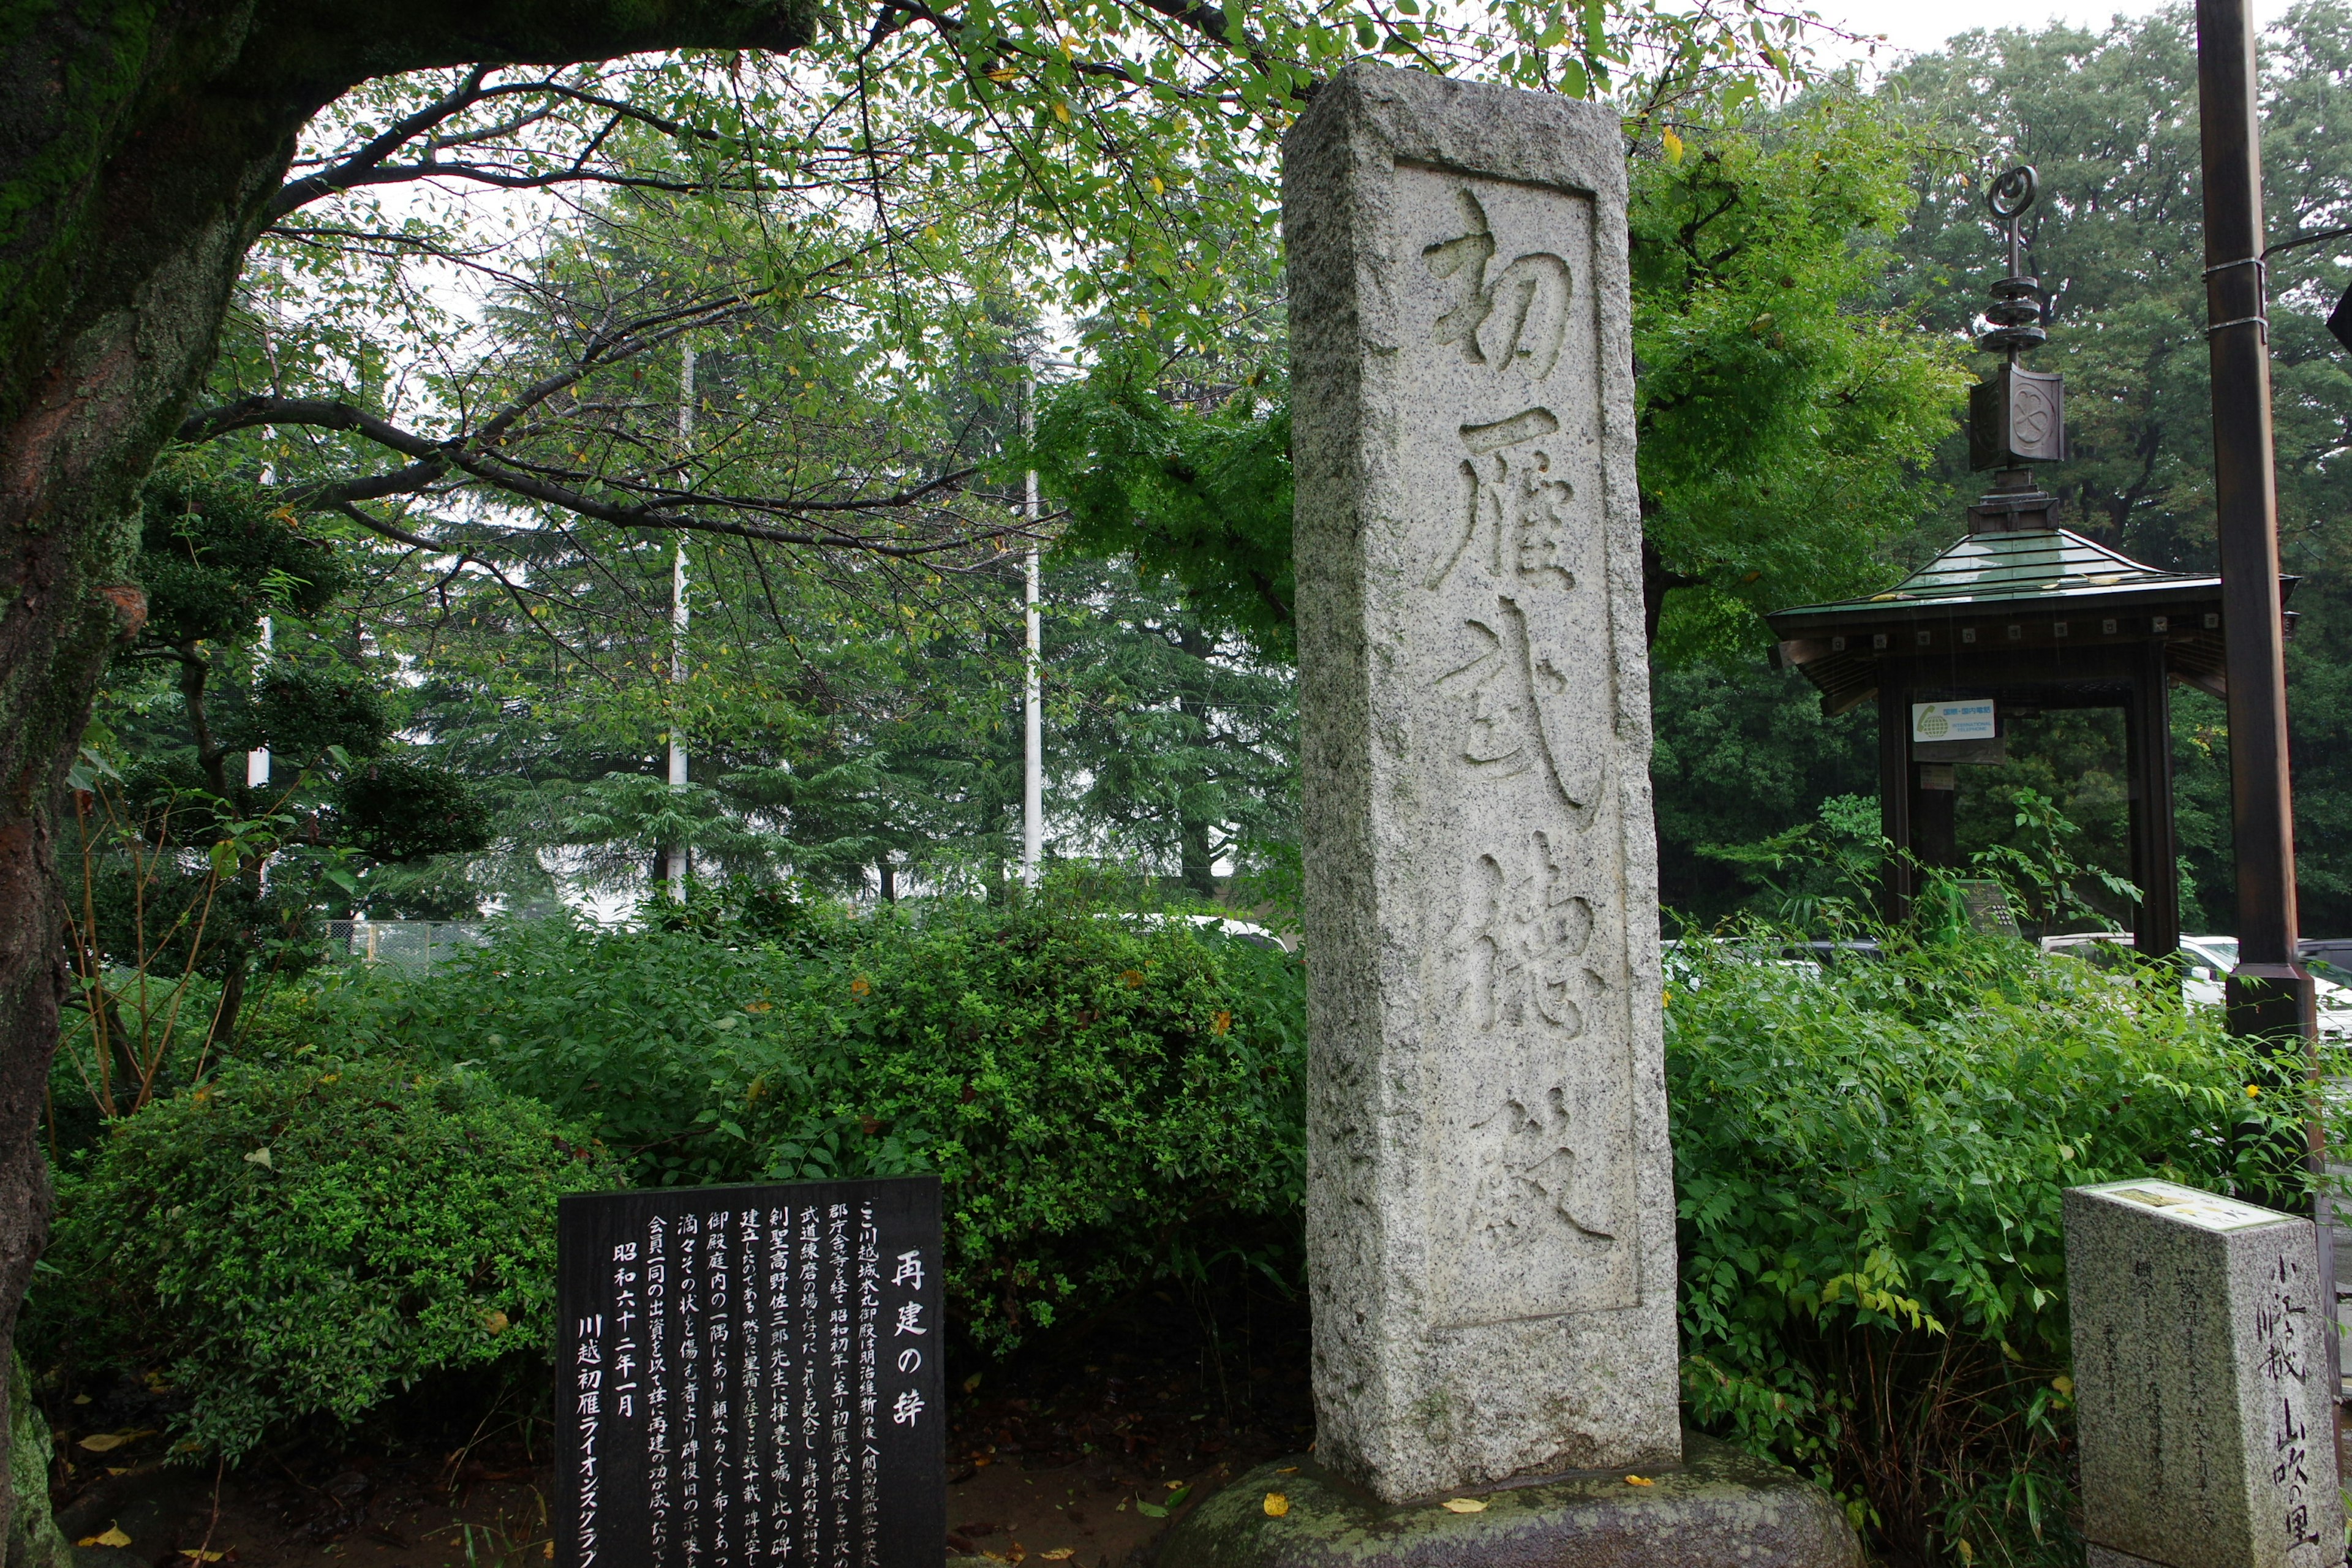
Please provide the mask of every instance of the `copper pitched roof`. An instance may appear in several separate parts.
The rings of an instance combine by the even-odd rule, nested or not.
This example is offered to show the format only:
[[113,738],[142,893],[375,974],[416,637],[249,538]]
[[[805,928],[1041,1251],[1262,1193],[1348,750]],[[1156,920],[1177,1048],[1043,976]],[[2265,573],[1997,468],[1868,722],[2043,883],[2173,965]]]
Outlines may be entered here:
[[[2153,639],[2164,645],[2166,666],[2174,677],[2218,695],[2223,691],[2224,650],[2219,576],[2160,571],[2065,529],[2043,528],[1971,531],[1886,593],[1781,609],[1766,616],[1778,640],[1774,663],[1801,669],[1822,691],[1825,711],[1840,712],[1874,696],[1882,659],[1934,658],[1984,680],[2077,679],[2085,669],[2084,655]],[[2282,599],[2291,594],[2296,579],[2281,577]]]
[[1879,611],[1908,605],[1993,605],[2029,599],[2062,599],[2147,588],[2219,591],[2219,576],[2162,572],[2072,531],[2063,530],[1969,533],[1890,591],[1861,598],[1791,607],[1774,612],[1774,617]]

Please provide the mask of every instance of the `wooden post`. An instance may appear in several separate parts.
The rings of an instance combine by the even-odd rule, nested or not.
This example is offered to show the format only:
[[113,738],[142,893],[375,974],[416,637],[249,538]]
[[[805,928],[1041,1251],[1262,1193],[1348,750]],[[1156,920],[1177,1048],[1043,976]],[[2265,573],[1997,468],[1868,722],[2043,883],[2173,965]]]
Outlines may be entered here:
[[2241,963],[2230,980],[2232,1028],[2242,1034],[2313,1037],[2314,992],[2299,962],[2274,486],[2253,26],[2248,0],[2200,0],[2197,9],[2216,503],[2222,583]]
[[[2273,458],[2260,148],[2256,35],[2249,0],[2197,0],[2200,113],[2216,507],[2222,586],[2240,962],[2228,979],[2228,1005],[2232,1032],[2269,1039],[2316,1078],[2315,988],[2299,959]],[[2324,1302],[2335,1306],[2331,1204],[2323,1194],[2316,1205]],[[2324,1125],[2315,1114],[2307,1125],[2305,1153],[2315,1175],[2326,1170]],[[2339,1388],[2338,1337],[2324,1334],[2331,1394]]]
[[1890,658],[1881,661],[1878,694],[1878,755],[1882,835],[1891,847],[1882,883],[1882,913],[1890,923],[1908,918],[1916,879],[1908,858],[1912,844],[1912,770],[1909,758],[1910,670],[1907,662]]
[[2126,707],[2127,768],[2130,793],[2131,873],[2142,894],[2135,926],[2137,952],[2154,958],[2176,952],[2179,938],[2178,840],[2173,796],[2169,723],[2169,678],[2161,637],[2147,642],[2134,678],[2132,701]]

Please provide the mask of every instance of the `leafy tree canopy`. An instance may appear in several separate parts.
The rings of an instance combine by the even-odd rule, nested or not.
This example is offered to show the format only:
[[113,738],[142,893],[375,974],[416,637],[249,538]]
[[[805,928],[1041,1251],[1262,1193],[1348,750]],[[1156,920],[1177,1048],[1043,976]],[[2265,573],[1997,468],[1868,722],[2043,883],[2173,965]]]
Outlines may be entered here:
[[[1942,157],[1886,109],[1836,88],[1786,110],[1636,117],[1631,215],[1640,458],[1650,627],[1667,658],[1734,654],[1759,645],[1761,608],[1851,592],[1884,571],[1884,548],[1906,534],[1918,511],[1917,474],[1952,423],[1964,380],[1958,341],[1892,307],[1884,285],[1920,170]],[[1138,344],[1048,398],[1036,458],[1071,517],[1067,542],[1096,553],[1129,552],[1182,584],[1197,613],[1273,652],[1290,649],[1288,409],[1277,337],[1240,347],[1229,339],[1192,357],[1152,362]],[[1278,300],[1268,266],[1259,297]]]

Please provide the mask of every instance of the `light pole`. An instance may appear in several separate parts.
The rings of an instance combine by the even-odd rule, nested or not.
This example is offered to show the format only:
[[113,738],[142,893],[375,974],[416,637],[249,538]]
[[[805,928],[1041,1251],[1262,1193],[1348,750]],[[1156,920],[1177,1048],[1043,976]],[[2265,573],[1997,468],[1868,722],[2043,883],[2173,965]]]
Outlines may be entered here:
[[[683,534],[679,536],[674,551],[670,615],[671,638],[668,679],[675,689],[687,679],[687,638],[689,618],[687,593],[687,563]],[[696,353],[689,344],[682,347],[679,401],[677,420],[680,461],[683,465],[690,447],[694,411]],[[688,754],[677,713],[677,703],[683,694],[674,690],[672,717],[667,751],[667,785],[672,792],[682,794],[688,788]],[[686,896],[688,849],[682,839],[670,845],[666,857],[666,873],[672,898],[682,904]]]
[[[1025,477],[1025,515],[1032,531],[1024,555],[1025,638],[1024,666],[1024,735],[1022,879],[1024,887],[1034,888],[1038,881],[1042,847],[1042,701],[1040,588],[1040,552],[1034,533],[1040,515],[1038,472],[1032,467]],[[1034,377],[1024,376],[1021,419],[1024,446],[1034,439]]]
[[[247,784],[249,790],[259,790],[271,784],[272,762],[270,751],[265,746],[253,749],[247,752]],[[272,653],[273,642],[273,616],[265,615],[260,620],[260,655],[257,661],[257,671],[267,665]]]

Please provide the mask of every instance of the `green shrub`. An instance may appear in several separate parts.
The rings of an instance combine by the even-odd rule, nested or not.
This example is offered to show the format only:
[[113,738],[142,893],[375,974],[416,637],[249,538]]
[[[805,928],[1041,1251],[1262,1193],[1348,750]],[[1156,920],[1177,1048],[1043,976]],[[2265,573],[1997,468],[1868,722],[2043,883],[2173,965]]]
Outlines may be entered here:
[[1294,1273],[1302,1173],[1303,972],[1283,952],[1205,933],[1168,914],[1105,910],[1088,898],[1052,891],[1011,907],[950,900],[856,921],[796,915],[787,940],[735,942],[739,927],[614,931],[548,921],[506,928],[488,948],[425,973],[362,973],[324,994],[299,1028],[323,1049],[451,1064],[460,1062],[590,1128],[624,1157],[640,1185],[937,1172],[944,1182],[951,1258],[949,1289],[962,1327],[985,1349],[1005,1350],[1075,1300],[1106,1301],[1147,1278],[1198,1272],[1234,1250],[1286,1279]]
[[612,1184],[601,1150],[567,1132],[542,1108],[464,1073],[424,1073],[391,1063],[303,1060],[270,1068],[230,1066],[205,1084],[117,1122],[79,1171],[61,1173],[53,1240],[27,1310],[42,1354],[67,1354],[82,1370],[159,1371],[184,1405],[175,1425],[184,1442],[236,1458],[273,1426],[318,1414],[347,1423],[424,1375],[519,1352],[545,1356],[552,1344],[556,1198]]
[[[1304,980],[1297,959],[1159,915],[1112,911],[1065,888],[1009,907],[944,901],[857,921],[798,905],[782,932],[724,918],[674,931],[583,931],[558,921],[509,927],[487,949],[430,972],[362,971],[267,1013],[254,1047],[275,1058],[130,1119],[64,1186],[58,1245],[35,1303],[49,1333],[125,1365],[167,1364],[193,1398],[190,1434],[232,1451],[270,1421],[313,1409],[347,1416],[422,1370],[546,1344],[552,1195],[623,1175],[647,1184],[937,1171],[944,1180],[956,1320],[988,1352],[1157,1279],[1203,1279],[1213,1262],[1295,1281],[1302,1173]],[[2110,973],[2010,941],[1885,942],[1885,956],[1813,970],[1751,961],[1790,937],[1759,929],[1744,944],[1688,944],[1667,1007],[1667,1068],[1680,1197],[1685,1405],[1695,1422],[1816,1474],[1886,1546],[1923,1563],[2057,1563],[2070,1554],[2073,1464],[2060,1194],[2065,1185],[2154,1173],[2281,1202],[2299,1178],[2279,1157],[2302,1103],[2292,1081],[2181,1003],[2177,977]],[[612,1144],[613,1170],[581,1162],[534,1100]],[[299,1053],[362,1058],[337,1076]],[[493,1342],[483,1314],[500,1311],[514,1324]]]
[[2275,1064],[2226,1037],[2216,1012],[2184,1008],[2177,971],[2116,975],[1997,938],[1916,947],[1888,936],[1885,960],[1845,959],[1824,974],[1758,960],[1787,937],[1759,930],[1746,945],[1685,944],[1667,1010],[1667,1068],[1679,1194],[1685,1401],[1695,1421],[1820,1476],[1890,1545],[1922,1563],[2081,1563],[2066,1521],[2074,1484],[2061,1195],[2065,1186],[2151,1173],[2273,1199],[2295,1180],[2278,1159],[2301,1102]]
[[321,1051],[476,1068],[509,1093],[530,1096],[589,1128],[625,1158],[631,1184],[659,1185],[752,1180],[764,1173],[779,1121],[796,1128],[844,1074],[846,1026],[828,994],[828,963],[795,950],[731,944],[688,931],[588,929],[557,919],[499,924],[489,945],[419,972],[387,964],[350,971],[268,1047],[310,1043]]
[[950,1300],[964,1328],[986,1346],[1009,1345],[1071,1303],[1108,1304],[1139,1281],[1170,1272],[1197,1276],[1211,1257],[1240,1250],[1245,1262],[1286,1279],[1294,1271],[1303,1190],[1304,981],[1300,964],[1280,951],[1049,900],[1010,910],[972,905],[876,942],[835,965],[833,982],[848,1026],[856,1092],[829,1105],[909,1135],[942,1178],[949,1198]]

